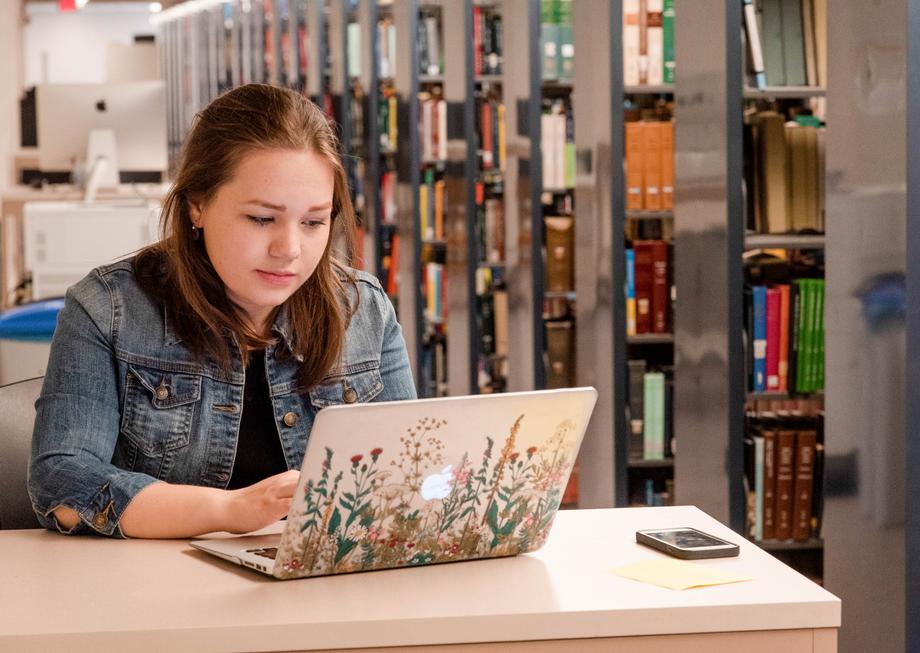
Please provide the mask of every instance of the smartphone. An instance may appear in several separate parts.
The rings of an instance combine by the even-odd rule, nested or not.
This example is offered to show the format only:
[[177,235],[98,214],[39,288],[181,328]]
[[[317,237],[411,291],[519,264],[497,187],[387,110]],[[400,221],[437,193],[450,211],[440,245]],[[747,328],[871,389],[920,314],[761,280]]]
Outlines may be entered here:
[[738,545],[690,527],[672,528],[636,531],[636,538],[637,542],[659,550],[675,557],[685,559],[699,559],[723,557],[730,557],[739,555],[739,549]]

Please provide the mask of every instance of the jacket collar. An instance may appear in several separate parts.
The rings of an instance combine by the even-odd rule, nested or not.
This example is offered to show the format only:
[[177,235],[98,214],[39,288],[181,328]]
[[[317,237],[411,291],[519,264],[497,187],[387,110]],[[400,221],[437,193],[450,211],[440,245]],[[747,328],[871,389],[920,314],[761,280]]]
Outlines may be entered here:
[[[272,326],[271,331],[278,336],[289,352],[293,352],[293,343],[290,334],[290,329],[288,312],[286,307],[282,307],[278,312]],[[174,326],[169,316],[170,307],[163,305],[164,325],[164,341],[165,345],[170,346],[181,343],[182,339],[176,331]]]

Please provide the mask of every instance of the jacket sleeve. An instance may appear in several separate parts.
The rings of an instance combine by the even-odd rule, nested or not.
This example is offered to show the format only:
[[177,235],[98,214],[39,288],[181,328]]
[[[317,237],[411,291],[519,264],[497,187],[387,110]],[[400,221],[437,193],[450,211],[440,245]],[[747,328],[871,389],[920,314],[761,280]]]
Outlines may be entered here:
[[[157,480],[153,477],[120,469],[111,463],[119,432],[120,408],[116,361],[113,344],[116,333],[116,303],[103,277],[94,272],[67,292],[64,309],[60,313],[41,394],[37,401],[29,474],[29,493],[37,518],[46,528],[72,534],[93,532],[108,536],[124,537],[118,521],[128,504],[141,489]],[[78,513],[81,521],[69,532],[59,524],[52,512],[59,507],[69,507]]]

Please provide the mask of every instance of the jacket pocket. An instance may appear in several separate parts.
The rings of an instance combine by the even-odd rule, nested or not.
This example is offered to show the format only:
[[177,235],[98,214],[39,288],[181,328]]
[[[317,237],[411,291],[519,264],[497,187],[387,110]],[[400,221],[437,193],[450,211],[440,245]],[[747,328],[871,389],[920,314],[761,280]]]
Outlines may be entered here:
[[338,370],[324,379],[321,383],[309,392],[311,402],[316,408],[353,403],[364,403],[373,400],[384,388],[379,369],[379,362],[373,361],[350,365],[343,370]]
[[167,451],[188,446],[195,406],[201,395],[201,377],[197,376],[134,366],[128,367],[121,431],[146,456],[158,456]]

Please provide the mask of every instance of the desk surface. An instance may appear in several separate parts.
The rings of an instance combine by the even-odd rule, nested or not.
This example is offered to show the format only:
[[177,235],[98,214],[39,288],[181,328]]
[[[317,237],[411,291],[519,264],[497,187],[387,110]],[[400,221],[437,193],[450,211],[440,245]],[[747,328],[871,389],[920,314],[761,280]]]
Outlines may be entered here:
[[[67,537],[43,531],[5,531],[0,536],[0,650],[31,651],[121,649],[137,651],[236,650],[290,650],[689,633],[840,627],[841,609],[838,599],[694,507],[561,511],[546,545],[538,552],[518,557],[280,582],[192,549],[185,541],[128,541]],[[663,555],[634,542],[635,529],[690,525],[741,544],[740,557],[698,562],[755,577],[755,581],[676,592],[610,574],[613,567]]]

